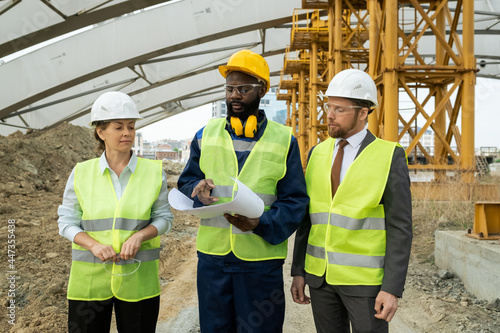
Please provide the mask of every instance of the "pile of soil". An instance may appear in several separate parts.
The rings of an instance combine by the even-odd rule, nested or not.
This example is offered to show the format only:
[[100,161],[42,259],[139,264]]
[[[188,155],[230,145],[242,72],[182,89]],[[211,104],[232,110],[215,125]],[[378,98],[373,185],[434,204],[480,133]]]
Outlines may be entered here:
[[[67,302],[66,297],[67,283],[71,262],[71,243],[58,234],[57,209],[61,202],[68,176],[76,163],[99,156],[95,150],[96,142],[90,129],[65,123],[53,129],[42,131],[32,131],[26,134],[16,132],[6,137],[0,136],[0,228],[0,240],[4,261],[3,266],[6,272],[16,271],[15,289],[11,289],[11,282],[7,278],[13,273],[8,273],[0,281],[0,296],[3,301],[0,313],[0,332],[67,332]],[[188,258],[187,253],[192,250],[198,220],[188,216],[182,216],[182,223],[177,217],[171,233],[162,236],[161,269],[161,284],[166,285],[173,280],[182,264]],[[15,220],[15,255],[12,268],[8,267],[8,250],[9,220]],[[177,178],[184,166],[165,161],[164,166],[168,174],[167,178],[169,188],[175,187]],[[9,318],[11,299],[15,299],[15,325],[9,324]],[[9,290],[14,290],[15,296],[9,295]]]

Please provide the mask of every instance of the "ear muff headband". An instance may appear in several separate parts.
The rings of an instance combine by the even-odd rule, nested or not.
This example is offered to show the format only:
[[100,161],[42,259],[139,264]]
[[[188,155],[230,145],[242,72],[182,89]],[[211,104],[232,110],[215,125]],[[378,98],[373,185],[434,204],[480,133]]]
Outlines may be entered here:
[[241,121],[238,117],[231,117],[230,120],[230,124],[233,130],[237,136],[241,136],[244,134],[245,137],[249,138],[253,138],[255,135],[257,131],[257,117],[253,115],[250,115],[243,125]]

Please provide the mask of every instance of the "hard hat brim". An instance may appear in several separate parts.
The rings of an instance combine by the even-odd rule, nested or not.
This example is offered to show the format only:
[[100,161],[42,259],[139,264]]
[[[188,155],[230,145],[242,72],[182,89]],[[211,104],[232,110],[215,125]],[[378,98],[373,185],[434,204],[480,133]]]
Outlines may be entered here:
[[91,121],[89,124],[90,127],[95,127],[94,123],[97,122],[101,122],[99,121],[106,122],[110,122],[114,120],[118,120],[127,119],[135,120],[136,121],[144,119],[144,118],[140,117],[142,118],[116,118],[102,119]]
[[242,72],[254,77],[259,80],[265,81],[266,83],[266,94],[269,90],[270,86],[270,82],[261,77],[256,73],[245,68],[238,66],[232,66],[222,65],[218,67],[218,69],[221,75],[222,75],[225,79],[229,73],[235,71]]

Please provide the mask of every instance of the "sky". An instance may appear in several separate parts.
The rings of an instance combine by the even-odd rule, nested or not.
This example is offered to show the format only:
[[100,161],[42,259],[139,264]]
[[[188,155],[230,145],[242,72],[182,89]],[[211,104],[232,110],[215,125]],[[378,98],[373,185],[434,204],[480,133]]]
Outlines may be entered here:
[[[476,103],[475,111],[476,115],[475,120],[475,148],[492,146],[500,148],[500,80],[478,78],[475,91]],[[163,139],[172,139],[177,140],[192,139],[197,131],[206,125],[211,116],[211,105],[206,105],[197,108],[163,120],[143,128],[137,131],[143,133],[144,140],[155,141]],[[418,123],[423,124],[423,120]]]
[[211,109],[211,103],[182,113],[157,122],[140,129],[136,132],[142,133],[144,140],[151,141],[149,142],[165,139],[179,140],[192,139],[197,131],[207,124],[211,117],[212,110]]

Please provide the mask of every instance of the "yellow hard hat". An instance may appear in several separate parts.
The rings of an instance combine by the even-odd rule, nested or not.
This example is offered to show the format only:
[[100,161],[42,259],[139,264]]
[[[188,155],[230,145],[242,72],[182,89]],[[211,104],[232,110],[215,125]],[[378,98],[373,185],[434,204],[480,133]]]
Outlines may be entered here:
[[219,66],[219,71],[225,79],[229,73],[233,71],[238,71],[243,72],[262,80],[266,82],[266,93],[270,87],[270,72],[268,64],[264,58],[260,55],[250,50],[245,49],[237,52],[232,55],[228,60],[227,65]]

